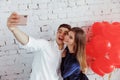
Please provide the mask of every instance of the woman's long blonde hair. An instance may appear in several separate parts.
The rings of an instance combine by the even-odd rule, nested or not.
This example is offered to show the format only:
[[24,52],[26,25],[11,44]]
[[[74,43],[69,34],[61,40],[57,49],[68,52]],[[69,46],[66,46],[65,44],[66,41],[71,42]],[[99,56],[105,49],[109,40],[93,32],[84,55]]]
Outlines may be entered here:
[[74,37],[75,44],[74,49],[75,55],[80,65],[82,73],[83,72],[84,73],[85,72],[87,67],[86,56],[86,48],[85,50],[86,46],[86,35],[84,31],[82,31],[84,30],[78,27],[75,27],[73,28],[69,31],[73,31],[75,34],[75,39]]

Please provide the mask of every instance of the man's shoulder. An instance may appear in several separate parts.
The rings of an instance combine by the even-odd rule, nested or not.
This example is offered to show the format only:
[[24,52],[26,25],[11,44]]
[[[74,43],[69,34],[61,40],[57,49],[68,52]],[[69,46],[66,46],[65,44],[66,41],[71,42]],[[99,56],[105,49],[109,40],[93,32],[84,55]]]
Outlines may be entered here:
[[57,47],[57,44],[55,40],[51,40],[47,42],[51,45],[49,46],[56,47]]
[[50,43],[54,43],[56,41],[54,40],[46,40]]

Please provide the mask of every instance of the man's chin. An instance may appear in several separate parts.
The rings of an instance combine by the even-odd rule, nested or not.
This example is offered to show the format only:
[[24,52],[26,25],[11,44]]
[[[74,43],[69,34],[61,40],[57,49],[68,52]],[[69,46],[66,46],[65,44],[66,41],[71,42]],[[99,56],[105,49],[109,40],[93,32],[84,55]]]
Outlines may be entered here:
[[59,41],[58,44],[60,45],[64,44],[63,41]]

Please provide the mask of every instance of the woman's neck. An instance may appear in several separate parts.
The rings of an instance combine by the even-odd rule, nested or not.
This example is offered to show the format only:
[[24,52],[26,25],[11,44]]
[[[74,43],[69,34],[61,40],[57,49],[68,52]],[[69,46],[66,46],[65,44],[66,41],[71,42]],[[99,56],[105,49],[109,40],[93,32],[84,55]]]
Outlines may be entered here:
[[68,46],[69,51],[70,53],[74,53],[74,51],[73,46]]

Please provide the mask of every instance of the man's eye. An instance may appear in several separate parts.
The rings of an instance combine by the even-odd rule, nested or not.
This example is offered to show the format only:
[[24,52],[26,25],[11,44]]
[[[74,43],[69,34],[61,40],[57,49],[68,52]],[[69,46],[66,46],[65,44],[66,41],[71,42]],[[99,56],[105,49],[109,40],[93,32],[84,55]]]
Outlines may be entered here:
[[58,33],[61,33],[61,31],[58,31]]
[[64,35],[68,35],[68,33],[64,33]]

